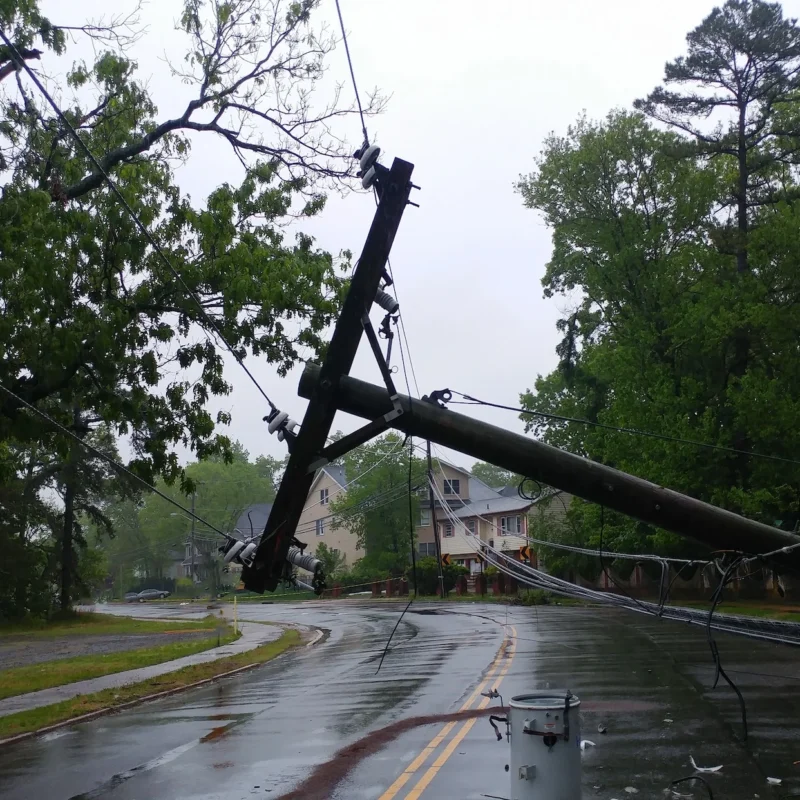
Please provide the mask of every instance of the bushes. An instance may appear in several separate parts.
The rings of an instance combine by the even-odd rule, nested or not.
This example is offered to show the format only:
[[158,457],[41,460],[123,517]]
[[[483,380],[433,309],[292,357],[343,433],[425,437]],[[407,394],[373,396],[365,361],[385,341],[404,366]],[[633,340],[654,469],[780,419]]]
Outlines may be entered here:
[[[419,593],[425,595],[436,595],[439,581],[438,561],[433,557],[425,557],[417,560],[416,566],[417,578],[419,582]],[[456,584],[456,579],[462,575],[468,575],[469,571],[464,566],[450,565],[443,568],[445,591],[452,591]],[[414,571],[412,567],[407,567],[406,574],[410,586],[414,587]]]

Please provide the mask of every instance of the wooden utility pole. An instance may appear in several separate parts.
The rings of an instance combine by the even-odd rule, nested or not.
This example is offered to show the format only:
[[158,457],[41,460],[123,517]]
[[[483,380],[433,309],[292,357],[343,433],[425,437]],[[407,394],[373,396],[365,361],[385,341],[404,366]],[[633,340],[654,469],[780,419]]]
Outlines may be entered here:
[[393,241],[409,198],[413,165],[400,159],[395,159],[390,170],[381,169],[381,178],[377,186],[379,201],[365,244],[351,280],[349,290],[329,345],[315,394],[310,400],[299,431],[290,449],[290,457],[252,564],[243,568],[242,579],[247,589],[261,593],[266,590],[274,590],[286,572],[286,559],[293,542],[294,533],[316,472],[313,466],[320,459],[336,412],[339,379],[350,372],[364,330],[365,318],[369,313],[386,272],[386,265]]
[[427,463],[429,486],[429,499],[431,516],[431,520],[433,527],[436,556],[438,568],[438,575],[440,591],[440,597],[443,599],[445,595],[445,590],[443,572],[441,544],[439,533],[435,507],[434,480],[434,476],[432,467],[431,444],[430,439],[427,442]]
[[[770,560],[800,569],[800,537],[657,485],[629,474],[526,437],[426,402],[399,395],[398,400],[404,412],[390,422],[391,426],[413,436],[426,439],[549,485],[589,501],[595,502],[651,524],[692,538],[714,550],[733,550],[748,553],[766,553],[793,547],[789,552],[777,554]],[[341,411],[370,419],[376,419],[394,407],[385,388],[346,376],[338,382],[337,405]],[[308,364],[300,380],[299,395],[308,397],[315,392],[320,372],[318,365]]]

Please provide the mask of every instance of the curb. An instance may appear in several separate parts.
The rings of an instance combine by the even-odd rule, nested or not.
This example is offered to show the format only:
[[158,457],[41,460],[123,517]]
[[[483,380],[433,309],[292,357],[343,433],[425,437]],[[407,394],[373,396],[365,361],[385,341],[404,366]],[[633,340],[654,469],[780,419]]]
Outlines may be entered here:
[[[151,694],[117,705],[111,706],[58,722],[48,726],[16,735],[8,738],[0,739],[0,748],[17,742],[36,737],[67,726],[87,721],[151,701],[203,686],[224,678],[230,677],[278,659],[294,650],[298,649],[303,646],[299,644],[284,651],[268,662],[258,662],[221,673],[212,677],[171,689]],[[307,648],[318,643],[325,633],[322,629],[316,629],[316,637],[304,646]],[[290,625],[285,627],[296,630],[298,628]]]

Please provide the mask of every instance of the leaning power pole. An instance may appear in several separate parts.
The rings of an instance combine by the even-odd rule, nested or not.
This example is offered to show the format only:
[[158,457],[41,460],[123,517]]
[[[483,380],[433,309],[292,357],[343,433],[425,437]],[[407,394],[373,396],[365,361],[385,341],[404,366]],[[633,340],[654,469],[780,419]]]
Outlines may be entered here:
[[[337,447],[326,448],[326,442],[338,405],[339,380],[350,372],[363,333],[367,336],[391,396],[396,396],[390,370],[381,352],[377,335],[368,315],[375,302],[390,315],[399,310],[396,301],[384,291],[393,282],[386,270],[388,257],[412,188],[413,164],[396,158],[390,169],[378,164],[379,147],[366,147],[355,155],[360,159],[362,187],[375,190],[378,200],[376,211],[326,354],[316,392],[310,400],[297,435],[286,424],[287,414],[276,411],[267,418],[271,432],[279,432],[289,445],[290,457],[263,533],[252,556],[246,561],[241,578],[246,588],[255,592],[273,591],[281,580],[290,576],[292,564],[320,573],[319,561],[303,555],[304,544],[295,539],[294,533],[317,470],[337,456]],[[365,432],[357,432],[334,444],[345,453],[389,427],[386,419],[372,422]],[[233,540],[225,546],[227,560],[232,549],[241,545]],[[315,587],[321,591],[325,584],[318,580]],[[399,407],[388,414],[399,413]]]

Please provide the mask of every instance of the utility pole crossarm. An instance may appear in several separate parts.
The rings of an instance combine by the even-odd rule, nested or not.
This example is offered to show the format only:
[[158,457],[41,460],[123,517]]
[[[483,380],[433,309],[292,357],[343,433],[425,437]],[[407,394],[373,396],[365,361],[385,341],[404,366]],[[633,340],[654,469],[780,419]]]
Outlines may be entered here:
[[385,273],[387,260],[412,187],[411,180],[413,165],[400,159],[395,159],[390,170],[381,169],[378,187],[379,202],[363,249],[350,283],[350,287],[320,371],[318,385],[309,403],[298,434],[290,450],[290,458],[252,564],[243,569],[242,578],[246,589],[261,593],[274,590],[286,573],[286,559],[293,542],[295,530],[314,479],[313,463],[319,462],[336,412],[339,379],[350,372],[362,335],[365,315],[369,313]]
[[[598,503],[659,527],[690,537],[714,550],[733,550],[751,554],[766,553],[789,547],[796,549],[775,556],[770,560],[800,568],[800,537],[657,485],[629,474],[526,437],[426,402],[399,395],[398,400],[404,412],[389,423],[392,427],[419,438],[426,439],[549,485],[589,501]],[[374,420],[394,407],[386,389],[345,375],[339,381],[336,403],[340,411]],[[300,380],[299,393],[301,397],[311,397],[316,391],[321,372],[317,365],[308,364]]]

